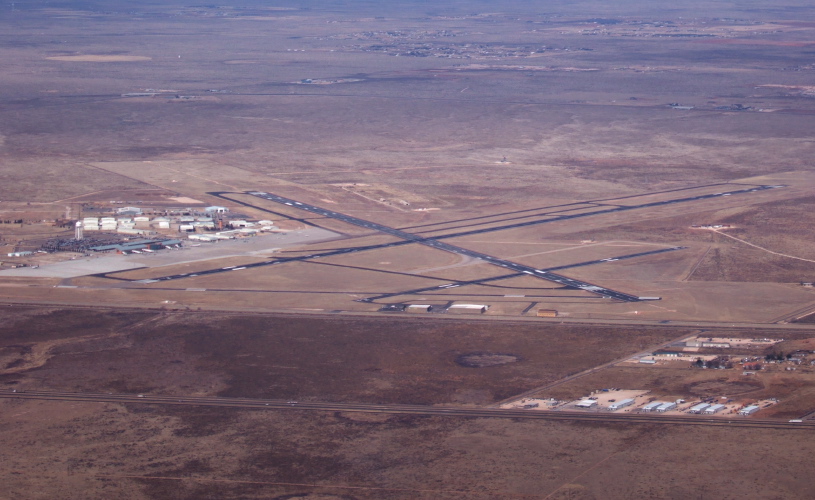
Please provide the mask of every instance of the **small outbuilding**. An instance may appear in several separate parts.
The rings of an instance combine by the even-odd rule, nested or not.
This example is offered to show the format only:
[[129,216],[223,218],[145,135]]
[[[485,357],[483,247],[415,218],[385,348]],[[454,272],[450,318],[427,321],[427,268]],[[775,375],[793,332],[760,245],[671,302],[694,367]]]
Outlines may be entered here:
[[609,410],[617,410],[631,405],[636,401],[632,398],[628,398],[609,404],[609,407],[608,405]]
[[33,254],[33,252],[31,251],[18,251],[16,252],[8,253],[8,257],[20,257],[29,256]]
[[739,410],[739,415],[747,416],[757,412],[761,408],[757,405],[749,405]]
[[412,313],[424,313],[431,312],[433,308],[433,305],[419,304],[413,305],[408,305],[405,311]]
[[700,414],[701,413],[709,407],[711,406],[710,404],[706,403],[700,403],[688,409],[688,413],[696,414]]
[[663,403],[659,406],[655,408],[656,411],[661,413],[664,412],[677,408],[677,403],[673,402],[667,402]]
[[449,313],[460,314],[483,314],[489,309],[489,305],[473,304],[454,304],[450,306],[445,310]]
[[651,402],[642,407],[641,410],[644,412],[649,412],[653,411],[664,403],[662,402]]
[[708,415],[712,415],[717,413],[725,409],[726,407],[725,405],[721,404],[715,404],[710,406],[703,411],[703,414]]

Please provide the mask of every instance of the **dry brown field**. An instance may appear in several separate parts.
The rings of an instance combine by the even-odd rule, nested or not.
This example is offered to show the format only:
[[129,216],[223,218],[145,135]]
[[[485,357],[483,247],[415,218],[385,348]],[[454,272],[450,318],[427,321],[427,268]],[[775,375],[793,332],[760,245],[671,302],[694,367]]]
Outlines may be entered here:
[[[81,490],[85,498],[201,498],[507,498],[627,498],[634,494],[667,499],[703,491],[764,497],[805,498],[809,488],[805,456],[811,451],[799,431],[610,424],[535,422],[494,419],[369,415],[341,412],[264,411],[129,404],[2,400],[3,494],[19,498],[53,498]],[[241,315],[25,308],[3,313],[1,330],[3,367],[0,382],[7,389],[225,396],[308,400],[437,403],[471,406],[486,404],[689,332],[676,329],[549,326],[390,319],[307,318]],[[456,363],[463,354],[503,354],[507,364],[475,368]],[[662,369],[662,390],[683,392],[698,382]],[[745,463],[742,454],[761,451],[766,467]],[[585,382],[606,384],[623,380],[615,367],[613,376]],[[739,481],[721,483],[722,474],[734,475]],[[719,392],[735,386],[720,380]],[[641,373],[634,380],[651,383]]]
[[[472,322],[464,318],[457,322],[404,317],[352,318],[304,318],[212,313],[146,311],[142,312],[43,309],[23,312],[21,321],[7,316],[3,333],[3,383],[9,388],[85,391],[150,392],[161,394],[188,394],[262,398],[428,404],[443,403],[488,404],[632,352],[642,347],[658,344],[688,332],[669,328],[627,328]],[[520,361],[486,369],[472,369],[456,364],[457,356],[478,352],[508,353]]]
[[[248,218],[271,219],[284,230],[320,226],[340,234],[335,241],[113,274],[72,278],[0,276],[0,326],[0,388],[272,398],[351,402],[488,405],[697,331],[740,323],[752,328],[801,319],[797,324],[777,325],[787,349],[808,349],[815,294],[798,283],[815,281],[813,90],[815,16],[808,0],[709,2],[584,1],[460,0],[395,2],[259,0],[206,5],[169,1],[59,0],[8,4],[0,10],[0,213],[0,236],[4,268],[24,262],[45,271],[58,257],[5,258],[11,251],[38,248],[48,237],[71,235],[53,224],[129,204],[151,208],[223,205]],[[798,430],[574,423],[309,412],[1,400],[0,498],[253,498],[292,499],[537,498],[548,499],[707,498],[810,499],[812,442]],[[502,275],[506,269],[414,244],[148,285],[113,278],[144,279],[393,241],[391,237],[249,196],[244,191],[263,190],[421,235],[435,236],[754,186],[783,185],[780,189],[604,214],[448,239],[453,244],[542,268],[677,246],[685,250],[562,270],[563,275],[660,301],[620,303],[525,276],[415,294],[412,289]],[[667,396],[778,397],[768,415],[785,420],[813,409],[813,373],[768,371],[749,378],[730,371],[619,365],[552,388],[560,396],[573,397],[607,385],[643,387]],[[488,303],[491,309],[477,318],[376,312],[383,303]],[[468,354],[517,361],[474,369],[455,362]],[[379,303],[356,302],[362,297],[399,292]],[[534,318],[537,308],[559,310],[555,319]],[[722,230],[693,229],[693,224],[728,224]]]

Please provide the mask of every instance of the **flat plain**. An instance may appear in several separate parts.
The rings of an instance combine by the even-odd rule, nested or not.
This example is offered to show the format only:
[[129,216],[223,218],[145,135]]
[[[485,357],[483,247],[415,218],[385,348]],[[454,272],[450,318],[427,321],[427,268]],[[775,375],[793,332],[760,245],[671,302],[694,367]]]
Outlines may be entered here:
[[[810,429],[786,426],[788,419],[810,421],[815,410],[810,367],[786,361],[752,377],[732,370],[697,370],[678,364],[650,368],[622,361],[700,334],[785,338],[785,354],[812,351],[815,267],[813,204],[815,15],[806,0],[723,2],[624,2],[418,1],[225,2],[221,3],[64,1],[5,5],[0,13],[0,251],[36,251],[53,238],[71,238],[73,221],[133,205],[157,212],[223,205],[237,218],[274,221],[280,233],[155,255],[106,255],[138,266],[94,270],[96,255],[67,252],[3,258],[0,273],[0,390],[223,398],[479,409],[530,393],[573,399],[605,387],[625,387],[677,398],[717,396],[781,399],[757,418],[778,422],[767,428],[524,419],[62,401],[1,398],[0,498],[167,498],[727,498],[812,498]],[[652,300],[626,302],[520,273],[479,258],[431,247],[438,242]],[[251,195],[260,190],[409,233],[421,243]],[[483,315],[462,316],[442,312],[451,304],[489,305]],[[433,305],[435,312],[411,314],[398,309],[409,304]],[[59,274],[72,261],[87,273]]]

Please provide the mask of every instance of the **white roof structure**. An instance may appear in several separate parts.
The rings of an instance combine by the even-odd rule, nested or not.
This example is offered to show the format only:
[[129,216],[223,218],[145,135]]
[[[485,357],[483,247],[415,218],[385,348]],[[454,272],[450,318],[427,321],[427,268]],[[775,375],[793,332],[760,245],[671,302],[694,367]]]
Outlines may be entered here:
[[751,405],[741,409],[738,414],[745,415],[750,415],[758,411],[761,408],[757,405]]
[[724,409],[725,409],[725,405],[721,404],[714,404],[703,411],[704,414],[714,414]]
[[190,234],[187,239],[194,240],[210,242],[216,241],[220,239],[214,236],[202,234]]
[[117,209],[117,213],[136,213],[140,214],[142,212],[140,208],[138,207],[122,207]]
[[700,413],[709,407],[710,407],[710,404],[706,403],[699,403],[688,410],[690,414],[691,413]]
[[609,409],[613,410],[625,407],[632,405],[635,401],[633,398],[628,398],[620,401],[619,401],[609,404]]
[[674,402],[665,402],[656,408],[656,411],[662,412],[667,411],[673,409],[677,407],[677,404]]

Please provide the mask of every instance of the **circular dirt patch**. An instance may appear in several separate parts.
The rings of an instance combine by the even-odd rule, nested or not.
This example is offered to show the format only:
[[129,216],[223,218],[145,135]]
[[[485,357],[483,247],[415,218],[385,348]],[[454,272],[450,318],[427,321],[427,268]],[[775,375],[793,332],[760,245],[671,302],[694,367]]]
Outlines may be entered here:
[[473,353],[469,353],[458,356],[455,361],[460,366],[471,368],[477,368],[497,366],[520,361],[520,357],[512,354],[481,352],[477,352]]

